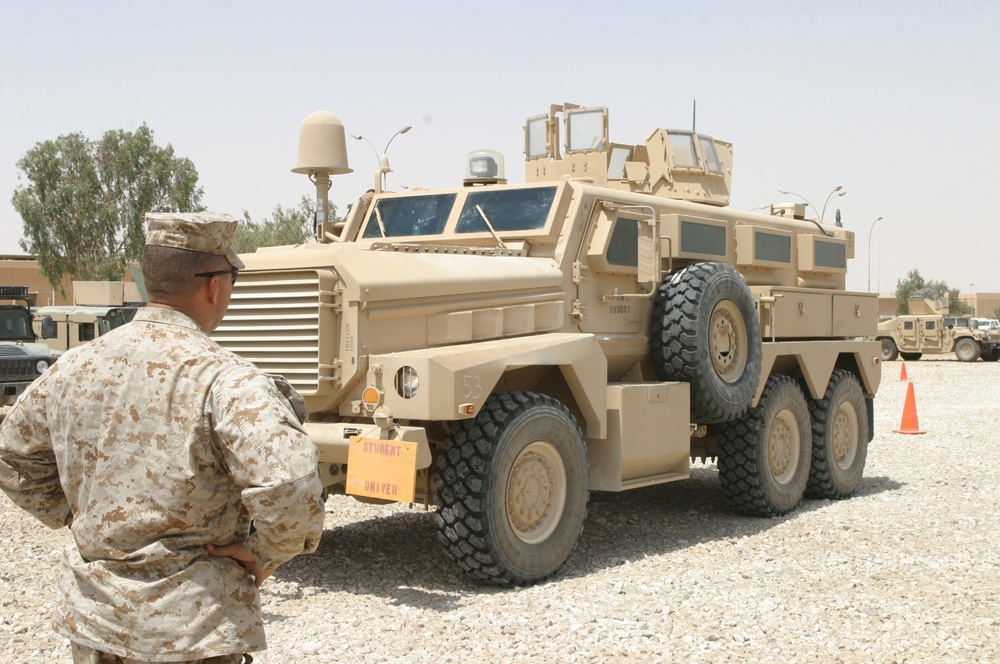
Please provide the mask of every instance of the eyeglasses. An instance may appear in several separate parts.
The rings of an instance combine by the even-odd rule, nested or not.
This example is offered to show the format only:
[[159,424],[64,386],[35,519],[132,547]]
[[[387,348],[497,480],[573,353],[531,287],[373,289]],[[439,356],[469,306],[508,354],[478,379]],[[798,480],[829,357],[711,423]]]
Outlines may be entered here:
[[212,272],[199,273],[193,276],[200,277],[211,277],[229,274],[231,276],[232,284],[236,283],[239,272],[238,268],[234,267],[228,270],[210,271]]

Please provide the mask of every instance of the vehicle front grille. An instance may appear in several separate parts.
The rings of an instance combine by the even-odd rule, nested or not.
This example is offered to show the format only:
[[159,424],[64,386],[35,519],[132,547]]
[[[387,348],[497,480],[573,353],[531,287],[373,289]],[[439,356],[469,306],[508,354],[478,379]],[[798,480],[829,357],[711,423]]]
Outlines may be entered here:
[[263,371],[284,376],[298,392],[305,396],[316,394],[323,381],[336,381],[335,362],[338,330],[336,293],[337,277],[331,270],[312,270],[261,272],[242,271],[235,286],[227,316],[211,336],[222,346],[249,360]]
[[21,360],[7,359],[0,359],[0,382],[25,381],[30,381],[37,377],[35,369],[36,361],[28,359]]

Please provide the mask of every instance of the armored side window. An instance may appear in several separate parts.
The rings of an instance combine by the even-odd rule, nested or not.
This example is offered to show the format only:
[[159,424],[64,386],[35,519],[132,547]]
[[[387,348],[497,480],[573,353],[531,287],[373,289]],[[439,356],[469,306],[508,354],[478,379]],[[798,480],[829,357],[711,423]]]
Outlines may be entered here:
[[694,141],[694,135],[690,133],[668,132],[674,155],[674,167],[699,168],[700,165]]
[[547,116],[540,116],[528,119],[526,129],[526,155],[528,159],[549,155],[549,148],[547,144]]
[[935,330],[936,328],[936,321],[926,321],[925,324],[925,329],[928,330]]
[[606,257],[609,264],[634,267],[638,266],[638,220],[620,217],[615,224],[608,247]]
[[698,135],[706,161],[706,168],[709,172],[721,174],[723,170],[721,162],[718,157],[715,147],[715,141],[710,137]]
[[78,340],[82,342],[90,341],[95,339],[95,325],[92,323],[80,323],[78,326]]
[[604,148],[604,110],[592,110],[571,112],[566,114],[568,131],[568,144],[567,148],[569,152],[584,151]]

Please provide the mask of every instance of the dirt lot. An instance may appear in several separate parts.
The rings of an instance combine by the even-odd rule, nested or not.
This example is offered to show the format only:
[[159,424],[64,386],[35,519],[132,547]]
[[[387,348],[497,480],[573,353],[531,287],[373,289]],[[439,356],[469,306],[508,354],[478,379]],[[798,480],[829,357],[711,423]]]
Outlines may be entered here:
[[[618,494],[592,494],[588,520],[578,550],[555,580],[528,589],[504,590],[474,586],[451,569],[436,541],[432,514],[420,508],[367,506],[342,497],[330,498],[326,533],[318,553],[283,566],[263,590],[270,648],[256,657],[263,664],[406,661],[562,661],[966,662],[1000,660],[1000,553],[996,544],[1000,525],[1000,406],[1000,363],[963,363],[946,358],[905,363],[914,386],[921,435],[898,434],[907,383],[899,380],[901,362],[886,363],[876,405],[875,437],[870,447],[865,479],[854,498],[837,502],[808,500],[786,518],[762,519],[736,516],[723,500],[714,465],[697,465],[690,480]],[[70,662],[68,645],[50,631],[51,568],[68,534],[49,531],[0,497],[0,660],[7,662]]]

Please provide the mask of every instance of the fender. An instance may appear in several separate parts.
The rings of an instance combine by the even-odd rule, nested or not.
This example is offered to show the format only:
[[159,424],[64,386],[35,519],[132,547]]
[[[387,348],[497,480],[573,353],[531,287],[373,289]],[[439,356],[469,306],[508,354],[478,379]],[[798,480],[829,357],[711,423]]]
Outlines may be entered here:
[[[384,405],[394,418],[408,420],[449,421],[473,418],[479,412],[505,372],[512,369],[535,366],[558,366],[585,418],[586,437],[605,438],[607,428],[607,362],[596,337],[591,334],[569,333],[547,334],[385,354],[372,354],[369,358],[368,385],[381,391]],[[417,390],[407,399],[398,386],[401,376],[416,374]]]

